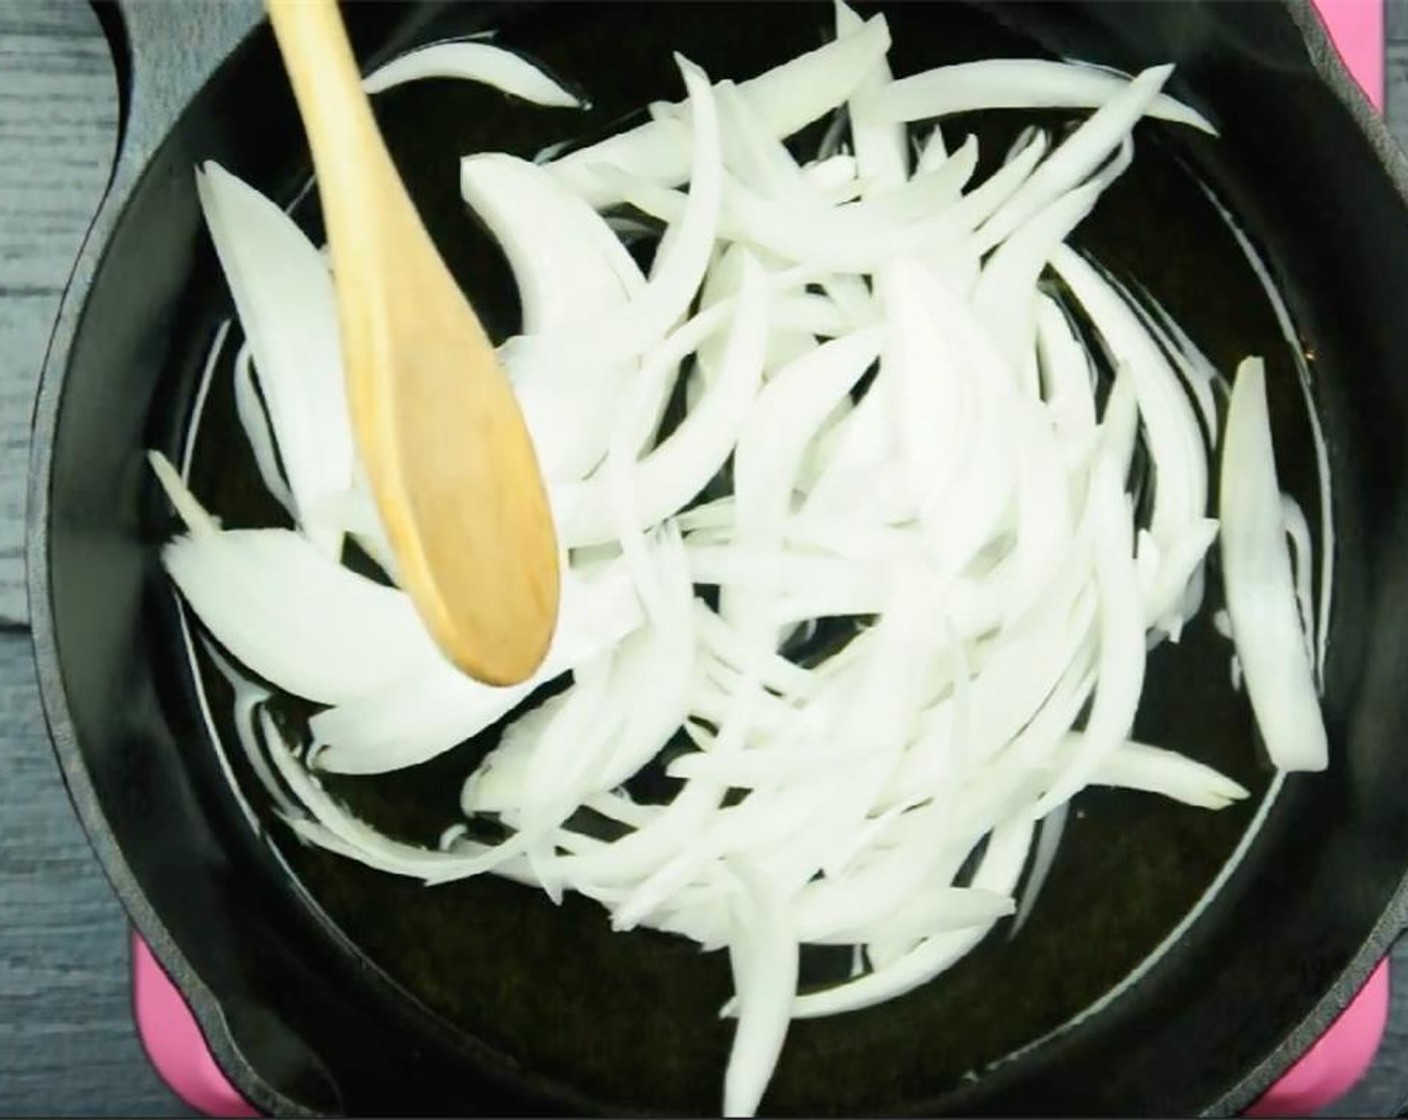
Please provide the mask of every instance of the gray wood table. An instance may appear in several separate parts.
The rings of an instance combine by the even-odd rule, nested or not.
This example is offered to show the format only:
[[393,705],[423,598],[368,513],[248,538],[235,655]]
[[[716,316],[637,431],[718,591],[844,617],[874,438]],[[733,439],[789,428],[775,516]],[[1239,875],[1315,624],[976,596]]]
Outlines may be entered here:
[[[22,528],[29,406],[47,335],[70,266],[108,173],[115,136],[114,82],[108,52],[92,12],[82,0],[0,0],[0,1115],[184,1115],[188,1111],[162,1084],[145,1060],[131,1021],[127,925],[72,815],[43,730],[24,625],[28,618],[23,589]],[[1401,947],[1390,1037],[1371,1076],[1334,1111],[1342,1115],[1394,1115],[1408,1099],[1408,949]],[[1408,0],[1389,0],[1389,117],[1408,141]]]

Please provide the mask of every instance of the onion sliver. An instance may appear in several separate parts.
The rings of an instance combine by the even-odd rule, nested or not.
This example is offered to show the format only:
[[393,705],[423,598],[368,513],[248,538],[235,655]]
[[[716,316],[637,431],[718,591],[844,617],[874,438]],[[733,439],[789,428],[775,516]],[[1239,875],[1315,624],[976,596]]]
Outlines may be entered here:
[[[1037,59],[992,59],[937,68],[898,80],[870,94],[868,108],[876,117],[896,121],[916,121],[978,110],[1011,109],[1087,108],[1101,105],[1128,80],[1121,75],[1086,65]],[[1216,136],[1216,130],[1200,113],[1162,93],[1146,108],[1149,116],[1193,127]]]
[[1220,478],[1221,558],[1234,644],[1261,735],[1273,763],[1281,770],[1322,771],[1328,763],[1328,747],[1311,665],[1300,622],[1275,463],[1263,365],[1259,359],[1248,359],[1239,366],[1233,385],[1224,440]]
[[[677,512],[699,493],[728,458],[761,379],[769,315],[767,290],[759,271],[750,270],[731,327],[722,372],[717,383],[688,415],[678,429],[635,467],[640,524],[648,527]],[[615,539],[605,479],[594,477],[552,494],[559,539],[568,548]]]
[[[794,1018],[815,1018],[866,1008],[899,996],[929,981],[961,959],[985,937],[994,923],[984,923],[968,929],[935,935],[920,942],[914,950],[889,966],[855,980],[818,992],[797,996],[792,1008]],[[974,887],[1009,896],[1015,888],[1029,851],[1033,830],[1031,824],[1013,824],[994,834],[973,882]]]
[[1244,787],[1207,766],[1178,753],[1138,742],[1129,742],[1119,748],[1100,764],[1094,778],[1095,784],[1150,792],[1190,805],[1207,809],[1220,809],[1248,797],[1249,793]]
[[577,325],[540,336],[521,336],[503,346],[504,360],[511,366],[522,361],[537,369],[578,368],[585,362],[608,369],[637,357],[660,341],[686,312],[703,279],[715,239],[722,198],[722,158],[716,104],[706,75],[688,60],[676,57],[693,108],[691,163],[691,187],[677,225],[669,231],[657,257],[649,282],[621,311],[598,322]]
[[364,692],[314,717],[310,727],[324,748],[318,756],[319,768],[340,773],[379,773],[419,764],[446,751],[497,721],[541,685],[615,645],[641,623],[639,602],[620,568],[590,583],[565,571],[558,624],[545,661],[534,676],[522,684],[505,687],[485,685],[461,673],[435,652],[437,659],[375,691]]
[[[352,483],[353,446],[342,364],[334,290],[327,262],[291,218],[264,196],[214,162],[207,162],[197,174],[197,187],[202,209],[248,340],[297,515],[302,520],[326,495],[344,490]],[[303,526],[322,550],[332,553],[339,542],[335,532],[311,522]]]
[[289,489],[279,457],[267,410],[258,389],[252,363],[252,355],[247,339],[235,356],[234,392],[237,414],[248,439],[264,484],[271,494],[292,514],[297,514],[297,506]]
[[1134,564],[1132,540],[1132,512],[1113,464],[1106,457],[1097,464],[1093,477],[1091,502],[1095,518],[1095,567],[1099,601],[1099,682],[1085,732],[1062,773],[1033,808],[1033,815],[1041,817],[1067,800],[1087,784],[1096,767],[1126,739],[1132,727],[1141,694],[1146,663],[1143,619]]
[[[163,548],[163,561],[170,576],[195,614],[238,660],[281,689],[321,704],[349,701],[442,665],[449,667],[423,627],[407,595],[375,583],[330,560],[305,537],[284,529],[218,531],[208,520],[196,520],[191,534],[175,539]],[[164,482],[179,482],[168,468]]]
[[730,1117],[754,1115],[782,1048],[790,1017],[790,1005],[798,983],[799,945],[775,890],[741,860],[730,869],[739,887],[735,895],[735,936],[729,947],[739,1005],[737,1027],[725,1082],[723,1115]]
[[[890,48],[890,35],[883,15],[869,19],[863,30],[821,46],[738,86],[741,93],[779,139],[789,136],[844,102]],[[596,165],[616,166],[667,187],[684,182],[689,174],[688,150],[674,140],[669,122],[653,121],[557,159],[547,166],[597,209],[604,209],[621,199],[592,172]]]
[[[881,58],[868,73],[848,101],[847,108],[858,173],[863,183],[862,192],[867,198],[899,187],[909,179],[908,141],[902,123],[882,118],[870,111],[867,101],[883,92],[893,80],[888,62]],[[865,23],[843,0],[836,0],[836,39],[863,34]]]
[[[518,286],[525,333],[534,334],[575,327],[619,310],[627,297],[639,296],[646,282],[638,266],[602,218],[539,166],[502,153],[482,153],[464,158],[460,164],[460,193],[504,250]],[[563,252],[565,245],[573,246],[573,252]]]
[[439,78],[462,79],[485,85],[525,101],[548,107],[583,108],[581,100],[521,55],[487,43],[471,41],[452,41],[433,44],[410,51],[384,64],[363,79],[363,88],[369,94],[376,94],[409,82]]
[[1172,73],[1172,65],[1149,68],[1121,88],[1117,87],[1100,109],[1064,140],[984,226],[979,235],[979,248],[985,249],[999,243],[1022,223],[1056,198],[1082,183],[1113,152],[1119,148]]

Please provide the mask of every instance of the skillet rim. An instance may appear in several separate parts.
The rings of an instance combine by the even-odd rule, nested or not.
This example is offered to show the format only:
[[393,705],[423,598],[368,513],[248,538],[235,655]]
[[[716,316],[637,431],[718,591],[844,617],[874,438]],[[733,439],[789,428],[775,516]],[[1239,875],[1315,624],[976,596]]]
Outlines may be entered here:
[[[263,18],[256,0],[183,0],[182,5],[149,5],[122,0],[94,5],[113,50],[122,106],[112,175],[87,232],[65,289],[44,358],[33,412],[26,512],[26,560],[31,632],[42,710],[67,791],[95,854],[136,929],[189,1004],[217,1062],[243,1097],[269,1115],[318,1115],[275,1090],[242,1054],[229,1030],[219,997],[194,969],[141,888],[115,838],[92,783],[73,726],[58,655],[52,607],[49,559],[53,447],[72,355],[90,293],[112,238],[152,159],[182,113],[218,69],[258,30]],[[1388,904],[1362,945],[1300,1025],[1228,1091],[1201,1110],[1201,1115],[1234,1115],[1252,1103],[1318,1039],[1353,998],[1408,923],[1408,861]],[[1302,37],[1312,68],[1368,142],[1408,214],[1408,159],[1344,64],[1310,0],[1276,0]],[[184,41],[185,51],[162,50],[157,41],[173,9],[186,9],[179,19],[182,30],[198,29],[196,42]]]

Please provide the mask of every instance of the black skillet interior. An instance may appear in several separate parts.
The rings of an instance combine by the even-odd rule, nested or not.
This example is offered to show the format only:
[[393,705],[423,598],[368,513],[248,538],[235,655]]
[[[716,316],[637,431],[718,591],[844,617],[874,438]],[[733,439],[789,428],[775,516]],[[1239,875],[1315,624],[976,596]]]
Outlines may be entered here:
[[[1333,461],[1336,577],[1326,708],[1336,754],[1330,774],[1286,784],[1246,858],[1200,919],[1130,991],[1029,1051],[1118,985],[1197,904],[1246,832],[1268,780],[1245,708],[1227,686],[1227,649],[1204,620],[1177,649],[1156,653],[1138,734],[1212,762],[1256,792],[1246,805],[1213,815],[1136,794],[1084,794],[1040,906],[1016,943],[1003,928],[953,972],[910,996],[865,1013],[795,1024],[765,1107],[778,1112],[1180,1113],[1232,1106],[1293,1056],[1307,1017],[1346,997],[1345,972],[1363,973],[1403,876],[1408,849],[1406,705],[1397,678],[1408,632],[1408,571],[1397,559],[1408,521],[1402,450],[1408,412],[1396,302],[1408,286],[1408,215],[1379,161],[1311,64],[1286,10],[1269,4],[890,5],[897,73],[983,56],[1060,52],[1129,69],[1167,60],[1181,64],[1173,89],[1211,113],[1225,135],[1216,143],[1165,126],[1143,125],[1134,168],[1081,231],[1080,242],[1161,298],[1226,370],[1248,351],[1267,357],[1284,479],[1318,525],[1314,462],[1292,352],[1251,269],[1196,182],[1211,183],[1268,258],[1308,356]],[[202,91],[155,156],[113,233],[73,342],[53,450],[48,562],[56,647],[79,760],[131,875],[120,887],[143,896],[214,1003],[246,1068],[232,1071],[257,1100],[330,1111],[420,1113],[570,1109],[694,1113],[715,1110],[731,1031],[715,1017],[729,986],[725,960],[663,935],[611,935],[599,909],[571,897],[560,909],[520,887],[489,879],[428,890],[287,842],[232,756],[212,742],[153,551],[171,526],[139,457],[143,447],[181,445],[206,352],[231,303],[199,220],[191,167],[212,158],[283,202],[307,183],[307,153],[267,29],[260,29]],[[500,334],[513,330],[516,311],[503,259],[467,218],[457,190],[456,155],[489,147],[529,156],[548,143],[593,134],[655,99],[679,96],[669,53],[679,48],[717,77],[745,77],[824,40],[831,16],[824,4],[357,5],[346,10],[359,55],[374,63],[408,46],[489,27],[591,94],[591,114],[531,109],[461,84],[430,82],[386,94],[377,105],[395,157],[450,265]],[[276,523],[232,417],[227,364],[218,369],[197,441],[193,486],[230,525]],[[336,787],[360,812],[407,836],[430,841],[448,821],[480,742],[401,776]],[[1005,149],[1011,120],[972,120],[989,160]],[[228,691],[206,673],[214,724],[228,741]],[[295,211],[316,232],[315,206]]]

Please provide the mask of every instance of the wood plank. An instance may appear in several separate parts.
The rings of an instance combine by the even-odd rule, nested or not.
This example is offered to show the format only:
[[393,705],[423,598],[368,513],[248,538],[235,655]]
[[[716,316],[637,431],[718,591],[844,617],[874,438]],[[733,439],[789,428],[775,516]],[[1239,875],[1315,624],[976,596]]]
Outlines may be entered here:
[[0,5],[0,212],[5,218],[0,224],[0,621],[27,619],[23,582],[23,515],[27,470],[29,414],[35,385],[60,295],[109,173],[116,132],[116,87],[108,48],[90,8],[77,0],[14,0]]
[[1385,77],[1386,93],[1385,110],[1391,129],[1401,145],[1408,149],[1408,39],[1392,42],[1387,46]]
[[0,893],[4,916],[0,923],[0,1115],[185,1115],[189,1111],[169,1092],[148,1064],[136,1037],[131,1016],[127,924],[70,807],[41,715],[28,635],[0,632],[0,714],[5,728],[0,805]]
[[1385,0],[1385,30],[1386,38],[1390,43],[1408,41],[1408,0]]
[[[80,830],[68,802],[40,715],[28,637],[0,632],[0,718],[6,731],[0,753],[0,1108],[3,1115],[187,1115],[189,1111],[162,1083],[144,1057],[131,1020],[127,923]],[[27,618],[23,589],[23,512],[30,407],[43,352],[64,283],[108,175],[115,134],[115,84],[106,44],[90,8],[79,0],[9,0],[0,3],[0,387],[0,626]]]

